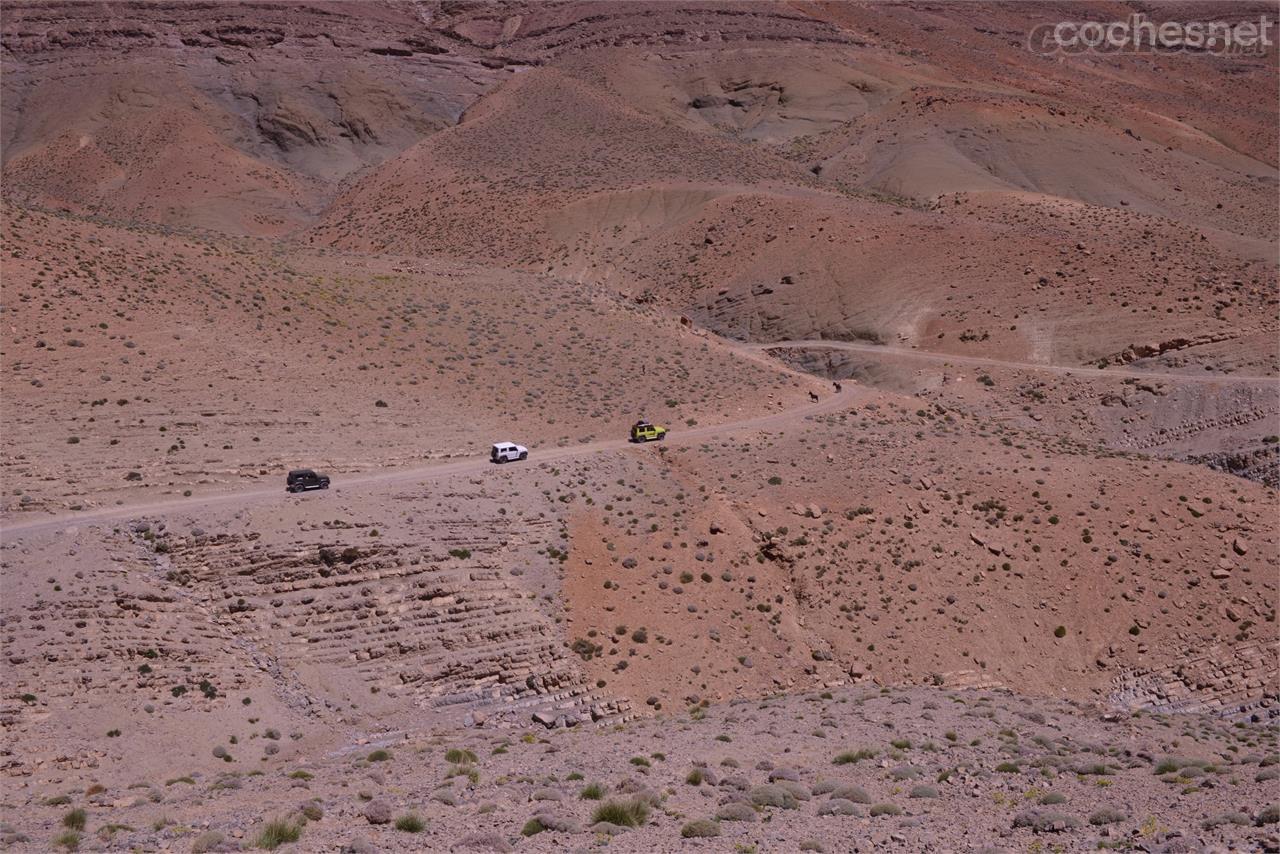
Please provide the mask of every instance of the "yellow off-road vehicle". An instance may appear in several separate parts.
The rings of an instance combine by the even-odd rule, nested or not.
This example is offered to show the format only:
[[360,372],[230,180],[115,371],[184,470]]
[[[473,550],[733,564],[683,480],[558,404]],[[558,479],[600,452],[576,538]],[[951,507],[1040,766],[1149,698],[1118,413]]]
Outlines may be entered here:
[[645,420],[637,421],[631,428],[630,435],[630,441],[638,443],[652,441],[660,441],[664,439],[667,433],[667,429],[661,426],[652,424]]

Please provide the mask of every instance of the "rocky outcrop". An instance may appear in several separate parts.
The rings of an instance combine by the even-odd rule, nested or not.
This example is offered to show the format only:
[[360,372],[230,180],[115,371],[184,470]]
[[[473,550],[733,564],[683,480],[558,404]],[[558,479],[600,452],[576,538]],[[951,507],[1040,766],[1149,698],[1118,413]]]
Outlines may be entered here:
[[1231,646],[1213,646],[1178,663],[1155,669],[1127,669],[1114,679],[1109,699],[1112,704],[1127,709],[1144,709],[1160,712],[1186,712],[1211,713],[1230,718],[1251,718],[1266,721],[1280,716],[1280,693],[1277,689],[1275,675],[1280,669],[1280,642],[1254,641]]

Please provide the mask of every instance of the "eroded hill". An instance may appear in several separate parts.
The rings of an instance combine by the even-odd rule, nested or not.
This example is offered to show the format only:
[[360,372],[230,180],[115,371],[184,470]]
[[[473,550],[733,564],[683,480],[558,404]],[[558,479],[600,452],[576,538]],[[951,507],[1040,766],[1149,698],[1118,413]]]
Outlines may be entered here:
[[[348,850],[673,850],[697,843],[712,850],[863,850],[1275,847],[1280,366],[1277,269],[1276,58],[1187,54],[1040,57],[1025,49],[1030,27],[1062,16],[1110,18],[1130,8],[1113,4],[411,3],[82,4],[22,2],[0,8],[5,378],[0,624],[5,660],[2,845],[15,850],[226,850],[275,845]],[[329,491],[286,495],[284,473],[306,465],[331,476]],[[1247,19],[1268,9],[1183,4],[1162,14]],[[663,443],[629,444],[626,428],[642,416],[670,429]],[[497,467],[486,456],[499,439],[528,445],[529,460]]]

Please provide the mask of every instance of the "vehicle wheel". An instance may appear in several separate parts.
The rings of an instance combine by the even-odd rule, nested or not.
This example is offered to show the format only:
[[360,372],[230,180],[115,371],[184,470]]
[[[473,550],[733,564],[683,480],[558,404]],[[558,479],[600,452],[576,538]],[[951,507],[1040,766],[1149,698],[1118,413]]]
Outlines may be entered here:
[[325,483],[321,485],[321,489],[326,490],[328,489],[330,484],[326,482],[327,483]]
[[657,437],[659,441],[665,441],[666,436],[667,434],[666,433],[662,433]]
[[528,455],[527,452],[526,452],[519,454],[519,460],[522,461],[526,460]]

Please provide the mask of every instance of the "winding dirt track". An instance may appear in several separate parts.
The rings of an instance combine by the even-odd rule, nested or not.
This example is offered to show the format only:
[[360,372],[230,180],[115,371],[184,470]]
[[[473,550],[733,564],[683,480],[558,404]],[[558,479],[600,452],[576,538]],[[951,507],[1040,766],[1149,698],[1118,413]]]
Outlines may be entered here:
[[[7,540],[18,534],[29,534],[74,525],[92,524],[143,516],[185,512],[231,504],[247,505],[299,500],[284,491],[283,485],[176,498],[156,502],[120,505],[67,514],[0,523],[0,534]],[[738,421],[701,426],[670,433],[664,444],[683,445],[742,430],[781,429],[813,416],[847,408],[857,399],[870,393],[871,389],[864,387],[848,387],[815,403]],[[387,470],[345,477],[331,487],[330,494],[360,487],[430,481],[454,476],[474,474],[495,468],[486,456],[405,469]],[[643,446],[634,446],[624,438],[572,445],[531,449],[529,462],[506,464],[515,468],[577,459],[600,453],[635,447],[638,453]]]
[[1069,376],[1146,379],[1173,383],[1184,382],[1218,384],[1255,384],[1280,386],[1280,376],[1252,376],[1216,373],[1203,375],[1164,373],[1118,368],[1103,368],[1008,361],[983,357],[948,354],[866,343],[816,339],[812,340],[787,340],[768,343],[749,343],[740,346],[762,352],[786,349],[826,349],[870,354],[881,357],[913,359],[924,361],[1001,368],[1010,368]]

